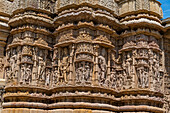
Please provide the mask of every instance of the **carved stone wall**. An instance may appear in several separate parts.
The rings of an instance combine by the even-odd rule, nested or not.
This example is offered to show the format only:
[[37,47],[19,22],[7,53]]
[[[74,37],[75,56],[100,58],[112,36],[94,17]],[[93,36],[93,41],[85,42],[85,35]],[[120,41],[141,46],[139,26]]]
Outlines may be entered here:
[[169,113],[169,77],[168,73],[169,69],[169,39],[167,34],[168,30],[166,26],[166,22],[162,24],[161,20],[162,14],[160,3],[155,0],[91,0],[15,0],[10,2],[5,1],[13,7],[8,13],[2,10],[4,19],[0,19],[6,26],[2,28],[0,36],[0,50],[5,51],[0,54],[0,75],[6,78],[5,91],[3,95],[2,113],[20,112],[29,113],[35,113],[39,112],[48,113],[77,113],[79,112],[84,113],[88,112],[93,113],[108,113],[127,112],[131,113],[136,112],[151,113]]

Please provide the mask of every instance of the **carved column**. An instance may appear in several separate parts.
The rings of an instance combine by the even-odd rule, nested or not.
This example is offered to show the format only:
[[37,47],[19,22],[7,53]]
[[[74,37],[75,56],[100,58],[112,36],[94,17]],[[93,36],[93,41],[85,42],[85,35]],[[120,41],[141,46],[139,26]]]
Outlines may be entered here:
[[98,55],[99,51],[99,45],[95,45],[94,47],[95,57],[95,68],[93,78],[93,83],[94,81],[93,85],[95,86],[98,85],[98,57],[99,53]]
[[107,76],[105,77],[109,77],[110,75],[110,73],[111,69],[110,71],[111,65],[111,50],[112,49],[108,48],[108,61],[107,72]]

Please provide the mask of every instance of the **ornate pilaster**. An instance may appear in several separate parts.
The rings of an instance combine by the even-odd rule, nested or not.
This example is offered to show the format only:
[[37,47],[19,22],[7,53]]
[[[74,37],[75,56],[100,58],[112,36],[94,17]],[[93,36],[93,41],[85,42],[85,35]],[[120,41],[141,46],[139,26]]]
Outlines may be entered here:
[[98,85],[98,73],[99,75],[98,70],[98,58],[99,54],[98,56],[99,46],[97,45],[96,44],[94,48],[95,56],[95,65],[94,69],[95,69],[93,78],[94,82],[94,85]]

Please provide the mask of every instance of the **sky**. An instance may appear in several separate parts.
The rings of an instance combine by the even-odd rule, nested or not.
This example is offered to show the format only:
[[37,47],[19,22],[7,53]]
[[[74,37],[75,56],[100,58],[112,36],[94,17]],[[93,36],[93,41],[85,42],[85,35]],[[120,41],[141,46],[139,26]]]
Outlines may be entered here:
[[164,19],[165,19],[169,17],[170,17],[170,0],[159,0],[157,1],[161,2],[163,11],[163,14],[164,16],[163,15]]

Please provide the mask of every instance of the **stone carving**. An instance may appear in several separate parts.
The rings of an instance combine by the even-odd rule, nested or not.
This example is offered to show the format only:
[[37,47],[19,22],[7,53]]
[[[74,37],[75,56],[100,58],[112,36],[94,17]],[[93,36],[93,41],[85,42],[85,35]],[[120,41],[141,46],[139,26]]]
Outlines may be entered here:
[[45,85],[48,86],[50,85],[51,79],[51,70],[50,69],[46,69],[46,80]]
[[70,65],[69,62],[68,49],[66,48],[64,48],[63,53],[63,57],[60,64],[59,63],[60,74],[59,78],[60,82],[64,82],[67,83],[68,82],[68,78],[69,66]]
[[60,39],[57,41],[60,42],[69,41],[74,40],[73,35],[72,37],[72,33],[66,33],[62,35],[61,35]]
[[32,66],[31,65],[27,65],[25,72],[25,78],[24,76],[25,82],[26,84],[30,84],[31,83],[32,73]]
[[37,48],[33,48],[33,64],[32,77],[32,84],[35,85],[36,85],[38,78],[38,55],[37,57],[38,49]]
[[32,52],[30,47],[26,46],[24,46],[22,52],[22,54],[25,54],[32,55]]
[[21,69],[20,82],[22,84],[30,84],[32,79],[32,66],[28,64],[21,64]]
[[40,38],[34,42],[36,43],[34,44],[41,44],[45,46],[48,46],[48,44],[44,39]]
[[4,65],[3,58],[0,58],[0,75],[2,73],[4,69]]
[[58,68],[56,67],[55,66],[53,73],[52,81],[52,85],[55,86],[59,81],[59,77],[60,77],[58,72]]
[[101,54],[98,58],[99,64],[98,62],[99,66],[98,64],[99,69],[98,67],[99,76],[98,80],[99,80],[100,85],[104,85],[106,78],[107,66],[105,56],[106,58],[106,50],[103,48],[101,52]]
[[89,84],[91,82],[92,72],[92,64],[88,62],[82,61],[83,62],[79,62],[76,70],[76,82],[84,84],[88,82]]
[[81,32],[79,36],[77,37],[77,41],[79,41],[80,39],[80,41],[84,40],[88,41],[92,41],[92,37],[87,33],[85,33]]
[[6,83],[11,83],[12,79],[13,81],[13,76],[11,76],[12,74],[10,67],[6,67],[5,71]]
[[149,78],[148,73],[146,69],[147,68],[141,67],[140,66],[137,70],[138,79],[139,87],[144,88],[148,88],[149,82]]
[[38,80],[42,82],[45,82],[45,69],[46,63],[45,63],[43,58],[41,57],[38,58],[39,63],[38,68]]
[[93,40],[106,43],[111,44],[112,42],[108,40],[109,39],[105,36],[101,35],[99,36],[95,39]]
[[117,86],[118,91],[119,90],[123,89],[124,81],[124,77],[122,77],[126,74],[123,75],[121,71],[118,71],[118,73],[117,77],[118,75],[117,80],[117,85],[116,83]]
[[132,59],[128,53],[125,66],[125,68],[127,76],[130,76],[132,71],[132,64],[131,66],[132,62]]
[[113,70],[112,69],[110,76],[110,81],[109,79],[110,83],[110,87],[114,89],[118,88],[117,87],[117,79],[116,72]]
[[[6,76],[6,83],[3,108],[2,112],[14,112],[22,109],[22,112],[28,112],[27,108],[31,108],[30,112],[70,112],[94,112],[120,112],[149,112],[164,113],[163,106],[169,110],[169,99],[163,97],[168,97],[169,93],[169,81],[164,79],[166,73],[169,69],[168,48],[169,40],[167,39],[168,29],[165,25],[168,21],[161,25],[160,4],[155,0],[2,0],[0,3],[2,11],[0,15],[0,75]],[[12,9],[14,12],[6,14],[4,7],[1,3],[6,3],[7,9],[11,10],[14,5],[19,8]],[[6,64],[1,60],[6,52]],[[164,92],[164,86],[166,86],[166,91]],[[162,60],[167,56],[166,60]],[[165,50],[165,55],[162,54]],[[167,70],[165,68],[167,65]]]

